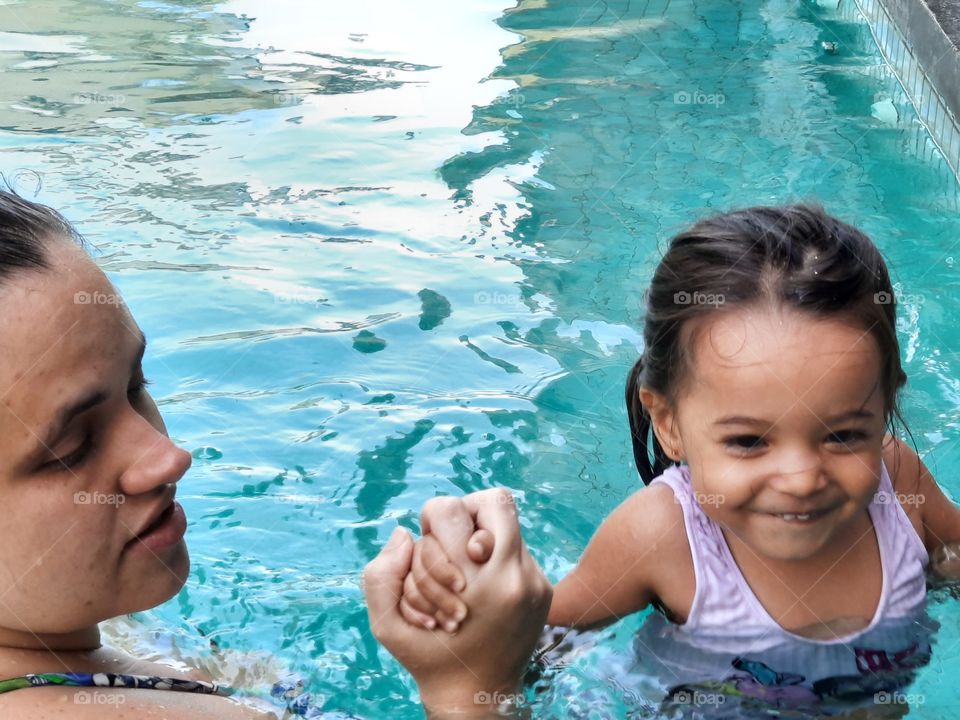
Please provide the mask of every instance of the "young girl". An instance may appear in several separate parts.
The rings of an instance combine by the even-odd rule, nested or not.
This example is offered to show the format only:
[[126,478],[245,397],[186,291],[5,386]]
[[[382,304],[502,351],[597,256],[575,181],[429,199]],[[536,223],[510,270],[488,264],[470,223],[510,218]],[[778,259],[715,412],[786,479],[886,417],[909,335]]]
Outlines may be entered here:
[[[547,623],[578,628],[597,627],[652,605],[664,614],[676,636],[716,647],[735,635],[739,646],[753,652],[791,642],[848,649],[882,622],[911,617],[924,602],[929,554],[960,538],[960,512],[944,495],[916,454],[886,429],[899,418],[898,391],[905,384],[895,327],[895,299],[885,262],[868,236],[811,205],[751,208],[705,219],[674,238],[655,272],[647,296],[643,354],[629,374],[626,395],[636,465],[646,486],[625,500],[600,526],[574,570],[556,586]],[[452,630],[467,611],[453,591],[458,574],[446,561],[442,546],[428,535],[417,553],[402,605],[409,621],[428,625],[435,619]],[[907,667],[918,659],[902,652],[897,661]],[[853,666],[864,672],[862,658],[852,657]]]

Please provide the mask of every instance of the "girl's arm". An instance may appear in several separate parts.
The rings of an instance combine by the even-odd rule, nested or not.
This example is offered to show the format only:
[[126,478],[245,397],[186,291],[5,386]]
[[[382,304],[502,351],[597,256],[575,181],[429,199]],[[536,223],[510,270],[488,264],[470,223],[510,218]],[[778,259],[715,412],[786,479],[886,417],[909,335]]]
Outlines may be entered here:
[[[600,526],[574,570],[555,587],[547,623],[583,629],[597,627],[643,609],[655,598],[660,598],[664,580],[676,580],[678,563],[689,553],[682,510],[668,486],[656,485],[637,492],[621,504]],[[456,584],[461,577],[450,561],[447,548],[427,534],[417,545],[412,568],[404,582],[400,608],[403,616],[412,626],[441,629],[463,602]],[[492,542],[487,540],[472,559],[481,564],[492,551]],[[464,607],[458,615],[463,622],[469,615],[469,608]]]
[[675,501],[672,489],[663,485],[655,485],[639,491],[622,503],[604,521],[591,540],[575,569],[556,585],[548,618],[548,624],[582,628],[598,627],[645,608],[659,595],[662,578],[669,576],[669,570],[678,547],[678,540],[685,544],[686,540],[682,510]]
[[[946,496],[922,461],[909,445],[889,435],[885,438],[884,460],[894,475],[892,481],[900,503],[909,516],[912,504],[919,508],[923,528],[922,539],[932,558],[943,554],[944,546],[960,544],[960,509]],[[948,575],[953,579],[960,578],[960,564],[951,562],[952,568]],[[954,555],[958,548],[954,547]]]

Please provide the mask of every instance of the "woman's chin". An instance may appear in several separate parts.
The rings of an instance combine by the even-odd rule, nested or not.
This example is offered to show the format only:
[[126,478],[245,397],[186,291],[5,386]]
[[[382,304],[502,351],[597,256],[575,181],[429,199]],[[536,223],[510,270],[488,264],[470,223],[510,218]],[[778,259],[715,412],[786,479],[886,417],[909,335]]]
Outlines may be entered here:
[[189,555],[185,542],[181,540],[178,548],[171,548],[162,561],[158,560],[149,571],[149,575],[138,582],[126,584],[135,592],[135,596],[130,598],[129,608],[118,609],[117,615],[147,610],[163,604],[178,594],[185,584],[191,567]]

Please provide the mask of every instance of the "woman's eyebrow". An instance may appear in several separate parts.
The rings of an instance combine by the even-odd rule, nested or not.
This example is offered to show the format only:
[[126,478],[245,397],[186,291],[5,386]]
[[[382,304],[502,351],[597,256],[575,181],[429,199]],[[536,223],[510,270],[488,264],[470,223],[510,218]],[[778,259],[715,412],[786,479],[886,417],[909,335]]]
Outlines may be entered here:
[[[79,398],[70,402],[56,411],[54,418],[42,436],[38,436],[39,442],[24,458],[20,464],[20,468],[26,468],[34,463],[54,446],[60,439],[75,417],[85,412],[107,400],[109,396],[109,391],[102,389],[95,389],[86,393]],[[136,373],[142,361],[147,343],[143,331],[139,331],[138,348],[130,372],[131,376]]]

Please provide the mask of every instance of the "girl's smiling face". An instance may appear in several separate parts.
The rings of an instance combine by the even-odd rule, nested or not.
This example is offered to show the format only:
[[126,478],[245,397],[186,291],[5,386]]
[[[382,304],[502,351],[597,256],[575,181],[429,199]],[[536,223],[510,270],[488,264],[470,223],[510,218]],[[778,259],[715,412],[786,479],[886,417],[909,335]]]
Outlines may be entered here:
[[792,310],[753,308],[712,314],[689,323],[694,348],[674,411],[660,396],[642,387],[641,399],[650,411],[656,433],[666,451],[687,460],[696,496],[705,512],[758,554],[776,560],[801,560],[817,556],[848,529],[867,507],[878,489],[885,422],[879,349],[871,333],[833,319],[814,318]]
[[[51,270],[22,270],[0,286],[0,433],[0,495],[5,509],[0,515],[0,644],[27,647],[71,647],[73,638],[81,646],[98,620],[158,605],[181,589],[189,569],[182,512],[172,501],[177,482],[191,465],[191,455],[171,442],[153,399],[142,387],[143,335],[111,284],[91,259],[70,241],[54,239],[48,247]],[[147,544],[136,539],[164,507],[170,512],[163,537],[153,536]],[[80,402],[78,411],[61,419],[63,410]]]

